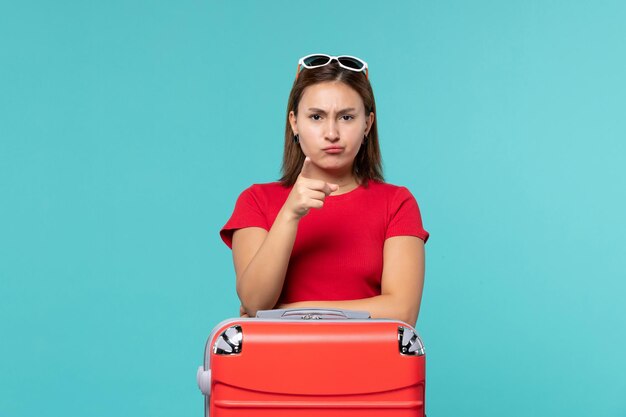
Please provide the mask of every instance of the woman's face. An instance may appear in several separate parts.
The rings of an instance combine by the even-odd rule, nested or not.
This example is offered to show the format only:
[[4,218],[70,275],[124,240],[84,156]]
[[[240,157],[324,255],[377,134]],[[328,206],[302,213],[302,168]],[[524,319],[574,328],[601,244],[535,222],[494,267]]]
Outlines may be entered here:
[[366,115],[363,102],[359,94],[347,84],[340,82],[324,82],[309,86],[304,91],[299,103],[297,118],[292,111],[289,116],[292,129],[299,137],[300,145],[303,152],[316,166],[325,171],[340,175],[351,173],[353,162],[362,144],[364,136],[368,134],[374,119],[373,112]]

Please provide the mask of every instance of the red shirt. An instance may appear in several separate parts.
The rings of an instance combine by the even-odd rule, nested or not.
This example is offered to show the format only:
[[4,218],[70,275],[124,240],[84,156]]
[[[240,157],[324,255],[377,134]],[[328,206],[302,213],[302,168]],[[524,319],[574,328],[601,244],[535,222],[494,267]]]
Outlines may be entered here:
[[[383,245],[387,238],[401,235],[416,236],[426,242],[430,234],[423,228],[420,212],[416,200],[407,188],[376,181],[369,181],[366,188],[365,184],[345,194],[326,197],[322,209],[312,209],[300,220],[279,303],[313,300],[347,300],[373,297],[381,294],[381,279],[383,267]],[[232,234],[236,229],[254,226],[269,230],[293,187],[285,187],[279,182],[255,184],[243,191],[237,200],[233,214],[220,232],[223,241],[232,249]]]

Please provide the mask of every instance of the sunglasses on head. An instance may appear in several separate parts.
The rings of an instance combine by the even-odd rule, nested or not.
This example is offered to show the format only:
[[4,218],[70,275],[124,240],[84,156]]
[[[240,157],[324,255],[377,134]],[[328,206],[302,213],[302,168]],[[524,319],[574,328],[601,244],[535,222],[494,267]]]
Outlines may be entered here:
[[333,60],[337,61],[340,67],[357,72],[364,72],[368,79],[368,66],[366,62],[359,58],[352,56],[344,55],[336,56],[332,56],[325,54],[310,54],[299,59],[296,77],[297,80],[301,67],[311,69],[321,67],[330,64]]

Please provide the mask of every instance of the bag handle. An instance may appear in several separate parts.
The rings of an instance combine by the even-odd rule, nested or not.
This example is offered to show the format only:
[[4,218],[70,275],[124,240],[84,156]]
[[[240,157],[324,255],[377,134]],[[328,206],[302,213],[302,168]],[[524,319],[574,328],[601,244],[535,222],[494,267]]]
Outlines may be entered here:
[[332,319],[366,319],[371,318],[370,313],[365,311],[348,310],[344,309],[310,308],[293,308],[291,309],[261,310],[257,311],[256,318],[271,319],[294,319],[309,320]]

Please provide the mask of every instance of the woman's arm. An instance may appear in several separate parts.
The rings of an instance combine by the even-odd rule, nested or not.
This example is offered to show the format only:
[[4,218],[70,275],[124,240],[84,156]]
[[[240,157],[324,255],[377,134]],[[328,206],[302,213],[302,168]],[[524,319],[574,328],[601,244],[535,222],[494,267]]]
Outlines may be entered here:
[[384,318],[397,319],[414,326],[418,316],[423,288],[425,259],[424,252],[424,242],[419,238],[411,236],[397,236],[386,239],[384,246],[384,259],[381,288],[381,295],[365,299],[338,301],[306,301],[280,305],[277,308],[311,307],[334,308],[368,311],[373,318]]
[[252,227],[236,230],[233,235],[232,246],[234,264],[236,275],[236,289],[244,311],[250,316],[255,316],[257,310],[270,309],[276,304],[281,293],[290,256],[294,243],[299,221],[279,213],[269,232],[261,228]]
[[249,316],[254,317],[257,310],[273,308],[277,303],[281,293],[289,261],[295,240],[299,221],[304,216],[313,208],[322,208],[326,197],[338,189],[337,185],[309,178],[311,174],[311,160],[306,157],[300,174],[270,229],[269,232],[259,227],[251,227],[239,229],[234,232],[232,242],[233,258],[237,280],[236,287],[243,309]]

